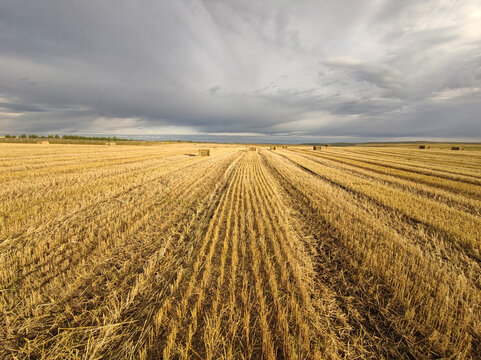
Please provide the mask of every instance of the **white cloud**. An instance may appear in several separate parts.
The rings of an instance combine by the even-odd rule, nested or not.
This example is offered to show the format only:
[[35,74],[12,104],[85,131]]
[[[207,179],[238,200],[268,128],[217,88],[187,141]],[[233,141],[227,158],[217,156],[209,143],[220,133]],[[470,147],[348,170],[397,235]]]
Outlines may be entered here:
[[456,98],[465,97],[471,95],[481,95],[481,88],[476,87],[474,88],[468,88],[464,87],[466,88],[460,88],[441,90],[443,91],[435,92],[430,98],[430,99],[435,100],[451,100]]

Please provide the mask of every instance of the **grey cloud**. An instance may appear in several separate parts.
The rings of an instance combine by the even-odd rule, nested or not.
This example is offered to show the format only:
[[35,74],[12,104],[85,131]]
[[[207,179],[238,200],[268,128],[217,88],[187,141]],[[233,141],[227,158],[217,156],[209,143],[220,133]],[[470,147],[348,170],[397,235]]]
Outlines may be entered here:
[[214,95],[220,91],[222,87],[220,86],[214,86],[210,88],[206,91],[212,95]]
[[358,80],[367,82],[385,89],[396,90],[401,89],[405,86],[403,83],[403,77],[401,72],[395,70],[384,64],[351,63],[337,59],[332,59],[330,60],[323,61],[323,64],[331,67],[344,69],[351,73]]
[[0,102],[0,108],[6,109],[13,112],[43,112],[47,110],[45,109],[40,106],[39,106],[32,104],[26,104],[6,103]]
[[451,4],[433,0],[425,2],[373,1],[250,1],[148,0],[141,3],[124,1],[90,3],[81,1],[46,0],[41,2],[30,0],[4,0],[0,7],[0,132],[48,131],[129,133],[152,132],[161,134],[171,127],[190,134],[239,133],[256,133],[266,137],[279,136],[290,141],[302,140],[309,136],[328,136],[356,138],[419,136],[460,137],[480,137],[480,93],[468,90],[481,88],[481,34],[475,14],[481,7],[475,0]]

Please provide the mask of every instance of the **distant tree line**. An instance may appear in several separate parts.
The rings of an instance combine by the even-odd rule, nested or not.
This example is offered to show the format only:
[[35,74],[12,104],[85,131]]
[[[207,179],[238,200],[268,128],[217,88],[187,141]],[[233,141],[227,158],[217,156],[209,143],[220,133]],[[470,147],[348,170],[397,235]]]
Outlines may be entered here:
[[124,140],[126,139],[122,139],[115,137],[117,136],[111,137],[89,137],[73,135],[64,135],[63,134],[62,139],[81,140],[94,140],[111,141]]
[[[21,139],[28,138],[33,139],[37,138],[41,138],[44,136],[39,136],[32,134],[29,135],[25,134],[21,134],[20,136],[19,134],[18,138],[23,138]],[[11,135],[7,134],[6,133],[5,138],[17,138],[18,137],[16,135]]]
[[[66,135],[60,136],[56,134],[54,135],[48,135],[46,136],[42,135],[28,134],[30,135],[24,134],[22,134],[18,136],[18,138],[25,139],[25,138],[34,139],[40,138],[57,139],[81,140],[87,140],[110,141],[116,141],[120,140],[124,141],[129,139],[123,139],[115,137],[117,136],[111,137],[91,137],[72,135]],[[4,138],[9,139],[17,138],[17,136],[15,135],[6,134]]]

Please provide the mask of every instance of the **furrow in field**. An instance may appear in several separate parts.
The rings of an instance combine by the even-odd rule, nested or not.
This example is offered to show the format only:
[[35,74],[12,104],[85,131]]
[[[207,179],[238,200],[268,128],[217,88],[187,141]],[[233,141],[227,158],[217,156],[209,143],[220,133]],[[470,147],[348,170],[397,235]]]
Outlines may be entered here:
[[[387,167],[391,169],[404,170],[411,173],[443,178],[466,182],[466,183],[479,184],[480,182],[481,171],[479,169],[480,162],[473,162],[471,167],[466,167],[462,160],[463,158],[451,159],[443,161],[446,157],[443,153],[426,159],[420,154],[412,154],[405,158],[393,158],[388,155],[384,155],[377,156],[374,154],[362,154],[348,150],[341,150],[327,151],[326,154],[330,154],[345,159],[351,159],[363,162],[367,164],[382,166]],[[473,156],[467,157],[463,159],[473,159]]]
[[[262,260],[266,259],[268,272],[267,270],[266,275],[274,293],[280,293],[276,288],[278,282],[286,293],[280,296],[287,298],[288,302],[282,306],[279,299],[274,295],[274,302],[277,308],[279,333],[283,334],[284,356],[288,357],[292,356],[292,348],[299,348],[303,354],[312,354],[318,357],[320,352],[320,342],[318,337],[322,337],[322,333],[316,323],[309,323],[308,319],[312,319],[316,317],[306,285],[307,279],[301,277],[306,274],[299,273],[307,267],[298,258],[294,258],[302,249],[295,248],[291,242],[292,234],[289,234],[285,227],[285,219],[274,212],[283,207],[276,194],[272,189],[274,185],[272,181],[268,182],[266,175],[257,158],[254,175],[258,185],[254,187],[255,197],[255,204],[257,208],[258,218],[263,220],[258,222],[261,234],[267,233],[264,238],[269,240],[270,250],[273,254],[273,265],[269,260],[269,254],[265,241],[260,244],[263,251]],[[298,333],[299,343],[291,344],[286,313],[294,316]],[[280,273],[280,279],[276,279],[273,274]]]
[[[37,177],[35,178],[48,177],[53,171],[57,174],[69,174],[73,173],[80,174],[87,171],[108,167],[121,166],[134,163],[138,161],[146,160],[146,156],[138,156],[134,157],[120,158],[116,159],[89,162],[83,163],[77,163],[70,165],[62,165],[30,170],[21,170],[5,173],[0,177],[0,181],[5,182],[9,180],[13,181],[17,181],[22,178],[29,177]],[[150,158],[154,158],[157,156],[153,156]]]
[[[50,167],[54,170],[61,169],[67,166],[73,166],[84,165],[88,166],[92,164],[104,163],[108,163],[122,160],[127,161],[139,159],[138,161],[161,157],[161,154],[152,155],[144,154],[140,156],[137,154],[130,154],[128,155],[120,153],[115,154],[103,152],[105,154],[99,159],[98,154],[93,153],[89,156],[82,156],[80,162],[77,156],[69,155],[66,157],[55,158],[54,156],[50,156],[43,158],[38,156],[29,158],[18,157],[13,161],[11,163],[5,162],[0,163],[0,166],[5,168],[14,175],[18,172],[22,172],[28,176],[30,170],[33,174],[37,174],[36,170],[43,169]],[[84,154],[78,154],[78,156]]]
[[245,180],[243,183],[243,187],[240,217],[240,249],[242,262],[241,264],[242,282],[240,296],[242,312],[241,313],[241,326],[243,329],[241,336],[242,341],[238,348],[242,349],[247,358],[251,359],[256,348],[257,335],[252,329],[257,320],[257,315],[255,312],[257,308],[255,302],[256,295],[252,285],[251,261],[248,255],[248,238],[247,223],[248,219],[247,208],[247,196],[248,184]]
[[241,326],[242,320],[241,314],[242,312],[241,301],[238,294],[241,290],[242,275],[243,273],[241,265],[246,261],[241,255],[239,242],[242,236],[240,223],[241,219],[241,214],[245,211],[243,203],[243,195],[245,192],[245,185],[243,182],[236,196],[236,204],[233,216],[234,220],[232,234],[230,258],[230,278],[229,280],[230,286],[226,288],[228,293],[227,306],[225,304],[216,316],[216,320],[221,324],[216,326],[219,328],[225,326],[225,334],[222,338],[223,342],[220,347],[227,358],[234,358],[234,352],[240,351],[240,344],[243,343],[237,339],[242,339],[242,330]]
[[421,197],[411,193],[347,174],[348,173],[324,166],[303,156],[290,152],[285,155],[301,166],[328,181],[341,187],[346,190],[366,196],[380,205],[390,208],[414,220],[433,227],[444,233],[450,238],[454,245],[458,246],[470,256],[481,261],[481,244],[479,240],[481,236],[481,219],[476,216],[462,212],[432,200]]
[[[313,219],[313,228],[318,228],[320,237],[319,251],[333,255],[345,275],[351,283],[362,295],[356,305],[356,298],[351,306],[358,307],[362,315],[367,309],[362,307],[362,302],[369,301],[369,306],[378,313],[371,321],[369,317],[360,320],[363,331],[378,336],[386,341],[398,357],[404,357],[409,354],[418,358],[430,357],[434,354],[440,355],[476,353],[481,333],[479,322],[481,309],[477,305],[480,300],[479,290],[471,287],[464,276],[451,272],[434,258],[427,255],[394,231],[386,227],[371,214],[363,212],[357,205],[359,201],[348,192],[320,179],[277,154],[268,154],[268,161],[284,182],[286,188],[291,188],[293,196],[299,199],[300,213],[311,211],[316,215]],[[328,265],[320,264],[319,269]]]
[[188,274],[190,279],[187,284],[181,284],[180,292],[178,300],[178,305],[173,308],[169,321],[165,338],[166,342],[162,352],[165,359],[175,355],[180,356],[188,355],[190,349],[189,345],[196,330],[199,319],[198,317],[206,295],[205,290],[208,283],[211,279],[212,267],[212,259],[221,235],[221,225],[226,216],[228,209],[232,204],[234,189],[239,186],[240,171],[238,167],[234,175],[220,201],[210,222],[195,260]]
[[[57,309],[59,315],[56,319],[50,320],[44,319],[48,323],[53,320],[52,327],[61,327],[63,323],[68,323],[73,328],[64,330],[55,337],[56,343],[52,345],[54,353],[66,342],[78,337],[84,339],[78,343],[84,347],[87,339],[85,335],[92,334],[96,341],[88,344],[95,344],[91,351],[96,352],[105,347],[103,343],[110,342],[103,338],[113,331],[120,330],[115,324],[124,310],[129,308],[139,296],[140,289],[149,288],[152,278],[162,267],[162,263],[176,265],[170,258],[166,261],[164,254],[169,252],[170,247],[175,247],[174,239],[182,235],[184,226],[191,226],[195,221],[196,211],[190,210],[194,203],[188,203],[205,197],[210,192],[202,193],[210,188],[218,181],[219,177],[216,172],[230,163],[229,157],[215,163],[215,173],[198,171],[194,174],[200,177],[186,175],[185,177],[197,179],[189,185],[180,183],[182,191],[176,195],[184,198],[186,202],[166,207],[165,211],[171,217],[160,222],[153,220],[153,225],[147,227],[144,231],[145,235],[136,234],[130,241],[123,244],[119,244],[113,250],[107,249],[105,257],[99,256],[94,257],[92,266],[94,270],[89,273],[84,274],[75,286],[69,286],[69,294],[65,298],[52,305]],[[164,241],[158,241],[155,236],[150,236],[151,231],[157,231]],[[193,214],[189,222],[185,223],[183,217],[187,215],[189,211]],[[86,326],[88,330],[83,333],[75,331],[75,327],[82,328]],[[103,319],[103,324],[94,323],[94,319]],[[48,310],[47,315],[52,318],[53,310]],[[96,294],[94,299],[89,299],[88,294]],[[106,280],[102,275],[102,271],[109,275]],[[65,314],[65,307],[72,309]],[[176,232],[176,226],[182,226]],[[105,298],[98,297],[105,293]],[[109,299],[110,294],[114,299]],[[114,303],[117,298],[118,304]],[[128,294],[124,292],[129,289]],[[95,261],[106,259],[100,262]],[[167,276],[163,280],[168,280]]]
[[[228,317],[232,319],[233,311],[235,304],[235,298],[229,290],[229,288],[235,288],[235,265],[233,258],[234,249],[236,238],[239,234],[238,229],[238,212],[240,207],[242,188],[243,183],[240,181],[234,192],[227,216],[225,226],[225,235],[222,242],[222,251],[219,257],[215,255],[212,266],[219,271],[216,285],[214,276],[215,292],[211,291],[206,297],[203,319],[204,326],[198,333],[203,338],[206,359],[210,359],[217,358],[219,353],[228,354],[232,355],[233,349],[237,346],[232,341],[232,332],[235,332],[235,323],[233,328],[228,328],[226,322]],[[184,349],[184,358],[189,358],[189,353],[192,348],[192,340],[196,333],[189,328],[189,337]],[[211,304],[210,312],[205,310]]]
[[412,150],[402,149],[396,151],[392,149],[380,150],[369,149],[365,150],[350,148],[345,148],[344,152],[354,157],[356,156],[368,158],[375,160],[381,158],[386,158],[388,161],[405,163],[409,165],[421,168],[430,168],[434,170],[448,171],[455,174],[458,172],[452,172],[453,168],[459,168],[460,172],[469,175],[475,175],[480,173],[479,168],[481,164],[481,157],[475,152],[455,153],[437,150]]
[[[186,156],[196,150],[192,144],[157,147],[55,147],[11,146],[12,152],[0,155],[0,167],[26,175],[21,179],[10,178],[0,193],[7,201],[0,204],[0,232],[9,235],[0,244],[0,358],[51,359],[233,359],[476,358],[481,351],[481,308],[480,205],[475,193],[478,156],[461,153],[426,152],[426,163],[417,150],[394,149],[328,148],[324,151],[292,149],[245,151],[231,147],[218,148],[210,157]],[[25,164],[16,164],[14,159],[25,159]],[[105,158],[95,153],[102,148]]]
[[388,171],[378,171],[368,166],[367,167],[349,162],[337,162],[312,152],[301,152],[302,155],[329,168],[333,168],[340,171],[346,172],[351,175],[361,177],[370,181],[382,183],[386,185],[408,191],[444,204],[458,210],[466,212],[477,216],[481,215],[481,201],[464,196],[461,194],[456,194],[440,188],[424,184],[412,179],[405,179],[394,174]]
[[160,166],[164,166],[173,161],[177,162],[185,156],[179,156],[163,157],[139,161],[134,163],[119,167],[107,167],[90,171],[85,173],[80,177],[73,177],[70,175],[51,173],[50,176],[43,178],[27,178],[4,185],[0,193],[5,199],[10,201],[16,198],[20,189],[27,198],[34,198],[40,192],[44,192],[48,189],[48,194],[54,194],[58,191],[75,191],[77,187],[87,185],[91,182],[100,182],[117,176],[128,175],[135,173],[139,173],[153,171]]
[[[67,146],[58,145],[60,146],[50,146],[46,148],[36,148],[34,153],[31,151],[32,147],[27,145],[25,152],[9,152],[7,157],[0,158],[0,166],[4,166],[10,169],[33,166],[37,167],[41,165],[45,166],[49,164],[78,163],[120,158],[139,156],[170,156],[187,152],[185,148],[180,148],[177,144],[173,149],[169,145],[146,147],[140,147],[136,146],[130,147],[114,147],[98,146],[90,147],[65,145]],[[97,156],[102,151],[102,157]]]
[[[207,359],[212,359],[219,333],[215,331],[215,318],[220,300],[220,290],[219,283],[215,298],[212,290],[215,286],[215,279],[222,283],[225,269],[226,253],[229,243],[229,239],[231,224],[232,212],[235,207],[235,198],[240,186],[240,175],[242,168],[242,164],[233,182],[232,192],[228,193],[226,200],[226,206],[215,228],[212,244],[206,258],[205,269],[202,275],[200,285],[199,294],[191,312],[192,320],[189,324],[187,338],[184,343],[178,344],[182,351],[182,357],[187,360],[190,356],[189,353],[193,350],[197,349],[197,353],[203,353]],[[199,346],[199,338],[203,340],[203,348]],[[204,329],[198,327],[200,322]]]
[[[291,254],[297,254],[302,258],[297,260],[303,265],[300,273],[303,277],[302,281],[309,295],[311,306],[306,309],[315,309],[313,314],[303,309],[309,322],[314,346],[321,349],[317,358],[369,358],[374,357],[373,349],[379,346],[379,338],[364,332],[362,327],[353,325],[352,314],[356,314],[358,310],[345,306],[345,299],[352,299],[352,292],[341,293],[338,288],[334,287],[332,281],[345,270],[337,268],[338,264],[331,256],[331,252],[321,260],[318,248],[322,242],[320,232],[327,232],[327,227],[313,229],[312,219],[306,217],[310,210],[299,206],[307,200],[294,190],[293,186],[287,181],[284,173],[279,173],[266,158],[267,152],[261,152],[263,168],[273,182],[269,182],[268,189],[276,189],[271,196],[277,197],[280,202],[279,207],[268,207],[276,210],[280,218],[286,218],[285,222],[274,219],[269,220],[271,224],[284,224],[281,228],[287,233],[295,230],[297,242],[291,243]],[[325,266],[322,270],[320,265]],[[347,285],[344,280],[343,285]]]
[[[187,152],[192,151],[192,148],[171,148],[168,146],[158,146],[149,148],[141,147],[131,147],[118,149],[102,146],[91,148],[87,150],[83,149],[76,154],[70,154],[71,146],[64,147],[55,146],[50,148],[52,152],[47,152],[44,157],[40,154],[33,156],[14,156],[15,161],[10,164],[7,162],[0,162],[0,167],[4,166],[9,170],[0,176],[0,182],[10,179],[20,180],[25,177],[32,176],[39,178],[45,175],[49,175],[53,172],[60,174],[68,173],[73,171],[78,172],[82,172],[87,171],[92,168],[117,166],[146,160],[185,154]],[[101,157],[97,156],[100,151],[104,155]],[[67,149],[67,154],[61,153]]]
[[[369,201],[362,201],[358,203],[364,212],[371,214],[377,218],[382,219],[385,225],[415,244],[424,252],[430,256],[435,256],[439,262],[450,268],[452,272],[464,274],[474,286],[481,289],[481,267],[478,261],[467,255],[457,247],[449,236],[445,236],[428,225],[415,221],[404,215],[398,213],[391,208],[379,205],[377,202]],[[351,172],[349,168],[341,167],[334,167],[338,170],[346,172],[348,174],[366,179],[374,184],[378,182],[392,186],[392,183],[386,183],[377,177],[369,178],[363,173]],[[331,163],[321,161],[320,164],[324,165],[328,168],[333,167]],[[318,158],[314,157],[307,157],[314,161],[319,162]],[[356,193],[357,198],[363,198],[362,194]],[[473,211],[472,216],[478,213]],[[438,197],[432,199],[439,201]],[[408,189],[401,187],[401,189],[408,190]],[[416,194],[421,195],[417,191]]]
[[[61,246],[54,247],[51,252],[45,254],[39,253],[39,257],[36,261],[32,261],[30,270],[26,263],[22,263],[22,273],[19,274],[13,262],[8,268],[9,272],[4,274],[4,278],[9,274],[16,277],[15,283],[7,284],[6,288],[19,287],[22,283],[21,294],[16,294],[23,297],[30,293],[34,293],[39,294],[37,290],[46,290],[47,283],[59,276],[65,277],[65,269],[71,271],[77,263],[83,262],[96,247],[99,252],[105,251],[109,246],[114,246],[124,242],[122,240],[135,233],[143,227],[147,226],[149,217],[156,215],[151,207],[140,212],[142,217],[133,222],[134,217],[129,216],[127,212],[123,215],[118,213],[125,225],[120,232],[112,230],[109,235],[103,242],[96,238],[90,239],[93,241],[92,246],[88,245],[87,239],[82,238],[83,234],[81,230],[78,235],[78,241],[74,243],[68,242]],[[199,179],[195,177],[186,176],[183,181],[176,184],[169,191],[169,187],[162,188],[164,198],[167,196],[173,199],[186,192]],[[178,185],[185,186],[185,189],[177,188]],[[183,170],[180,170],[176,173],[181,174]],[[179,202],[178,205],[186,205]],[[160,203],[154,206],[160,207]],[[58,245],[54,241],[52,245]],[[20,256],[19,261],[24,257]],[[67,223],[67,227],[72,225]],[[58,233],[62,236],[62,231]],[[51,229],[56,231],[59,229]]]
[[[146,223],[146,218],[154,207],[161,205],[161,200],[174,200],[174,196],[164,192],[168,172],[162,172],[154,178],[114,197],[101,202],[95,206],[88,207],[82,211],[64,219],[60,222],[53,222],[32,231],[13,241],[8,243],[9,248],[3,250],[2,257],[3,261],[9,264],[8,268],[11,275],[2,274],[2,282],[8,287],[14,276],[16,282],[29,275],[35,270],[35,275],[42,277],[48,272],[52,276],[51,270],[62,271],[52,259],[58,259],[62,261],[70,261],[72,253],[78,254],[84,251],[89,252],[101,242],[128,236]],[[179,169],[171,168],[170,176],[181,173],[187,167]],[[38,240],[41,234],[44,239],[39,247]],[[42,266],[46,266],[45,273],[41,272]],[[121,220],[110,222],[113,217]],[[196,166],[191,163],[186,166]],[[103,226],[109,224],[109,227]]]
[[[291,172],[287,164],[280,165],[273,161],[272,154],[262,153],[264,165],[281,185],[285,200],[293,209],[290,214],[290,222],[297,225],[297,229],[312,262],[313,272],[311,289],[315,289],[313,299],[318,299],[319,317],[321,332],[330,332],[335,334],[325,338],[331,341],[337,340],[337,344],[330,344],[329,350],[344,358],[375,358],[381,355],[386,358],[407,358],[409,353],[404,350],[405,343],[402,336],[394,330],[393,324],[384,317],[379,310],[377,300],[359,292],[359,278],[351,277],[352,273],[357,274],[358,270],[352,268],[352,257],[336,238],[330,226],[319,216],[317,202],[323,200],[307,197],[303,187],[294,180],[301,175]],[[324,353],[321,358],[327,357]]]
[[[85,176],[94,175],[99,171],[108,171],[112,169],[117,170],[121,169],[119,162],[125,162],[125,165],[135,165],[147,161],[161,160],[166,158],[184,156],[193,154],[185,154],[189,151],[169,150],[161,147],[157,147],[150,150],[145,150],[145,148],[137,150],[129,149],[113,153],[108,149],[98,149],[94,152],[75,154],[69,162],[59,164],[62,169],[68,169],[72,165],[72,170]],[[0,182],[5,185],[12,184],[21,184],[29,185],[28,179],[38,181],[48,180],[53,175],[71,180],[70,173],[56,171],[55,161],[52,162],[52,155],[45,158],[45,163],[38,164],[38,167],[45,171],[50,170],[45,176],[37,176],[33,177],[28,174],[14,181]],[[18,157],[17,162],[21,164],[29,160],[24,157]],[[33,157],[32,163],[39,163],[38,157]],[[101,167],[93,168],[91,167],[101,163],[105,164]],[[64,150],[70,156],[70,148]],[[7,168],[9,174],[12,169]],[[23,166],[19,164],[19,170]],[[98,156],[100,152],[103,156]],[[75,180],[81,180],[80,177]],[[26,171],[25,169],[20,171]]]
[[[375,187],[376,182],[367,180],[365,187],[369,183],[373,189],[370,193],[366,194],[344,183],[349,180],[349,174],[344,171],[340,171],[343,177],[342,181],[338,175],[336,182],[332,180],[332,176],[324,177],[324,174],[330,174],[329,167],[323,166],[323,171],[319,172],[320,167],[315,171],[316,175],[320,176],[325,180],[351,193],[356,197],[364,200],[359,202],[362,211],[382,220],[385,226],[393,230],[417,246],[419,250],[429,256],[434,257],[447,268],[454,273],[462,273],[468,280],[470,286],[481,288],[481,268],[476,252],[467,251],[465,247],[460,246],[458,240],[452,234],[446,233],[428,222],[424,223],[419,221],[419,218],[413,217],[420,206],[418,202],[413,202],[412,210],[398,211],[397,207],[389,206],[384,202],[372,197],[372,193],[378,191]],[[453,211],[453,216],[445,225],[456,224],[458,217],[462,217],[463,213],[456,215]],[[407,197],[404,192],[393,189],[392,196],[402,198]],[[447,215],[444,208],[440,207],[440,216],[433,211],[430,215],[435,218]],[[353,176],[350,184],[355,182],[358,176]],[[380,192],[376,196],[382,197],[384,193]],[[480,220],[478,216],[470,215],[475,219]],[[463,229],[469,233],[469,228]],[[307,171],[313,171],[310,167]]]
[[248,251],[250,252],[251,266],[255,288],[258,317],[258,321],[260,329],[261,349],[261,357],[267,359],[275,359],[276,353],[274,349],[273,336],[271,329],[268,323],[268,312],[266,304],[266,296],[263,283],[260,272],[261,272],[260,267],[261,257],[255,240],[258,236],[260,241],[264,241],[266,240],[261,238],[262,234],[257,234],[255,227],[254,220],[256,215],[253,211],[252,196],[248,191],[246,195],[247,228],[249,242]]
[[[198,162],[198,159],[189,159],[175,158],[168,161],[157,162],[148,166],[142,163],[134,169],[129,167],[121,173],[114,168],[110,172],[100,171],[93,176],[82,177],[82,180],[72,180],[72,176],[60,178],[56,176],[49,179],[47,183],[42,182],[37,186],[26,188],[17,183],[5,197],[5,202],[0,205],[0,211],[6,214],[0,226],[0,234],[5,241],[0,246],[8,245],[20,246],[16,242],[22,239],[28,232],[31,237],[34,233],[42,234],[49,227],[61,225],[72,218],[97,207],[102,204],[123,201],[122,196],[150,183],[159,180],[165,181],[165,174],[176,170],[176,168],[183,167]],[[21,197],[16,196],[19,191],[24,195]],[[64,183],[63,179],[70,179]]]
[[331,152],[311,152],[304,150],[294,150],[297,152],[330,160],[341,164],[345,164],[369,170],[382,174],[395,176],[399,178],[416,182],[437,188],[441,188],[456,194],[467,195],[474,197],[479,200],[481,197],[481,177],[461,178],[456,175],[446,177],[442,175],[437,176],[427,172],[419,171],[415,171],[395,165],[391,165],[379,160],[373,161],[360,160],[344,155],[337,154],[333,156]]
[[[238,166],[232,188],[227,188],[225,197],[219,202],[218,211],[220,215],[211,221],[207,235],[212,237],[212,242],[200,248],[199,255],[204,254],[204,269],[202,274],[195,272],[189,276],[189,283],[179,282],[179,289],[186,288],[179,299],[174,295],[168,304],[181,303],[178,307],[170,306],[170,311],[161,311],[162,317],[170,319],[163,327],[166,331],[159,330],[164,342],[162,355],[184,358],[199,356],[203,358],[216,358],[241,351],[246,357],[273,359],[318,356],[329,347],[331,357],[336,357],[336,349],[342,347],[328,330],[321,330],[320,308],[313,305],[309,291],[306,287],[309,271],[304,261],[298,258],[299,249],[294,247],[288,233],[287,219],[273,210],[277,205],[282,207],[281,200],[270,188],[274,185],[263,170],[257,154],[248,152]],[[160,356],[160,351],[154,340],[151,349],[146,353],[151,357]],[[239,287],[238,293],[233,292],[234,287]],[[189,290],[195,287],[197,292]]]
[[311,348],[311,338],[305,316],[305,311],[309,311],[302,285],[297,280],[294,270],[285,253],[282,253],[281,248],[287,241],[285,234],[281,234],[276,223],[271,224],[271,215],[266,209],[274,205],[267,198],[264,185],[258,157],[256,153],[249,153],[249,171],[248,176],[249,182],[246,188],[249,239],[252,262],[252,271],[255,281],[255,288],[258,301],[258,311],[260,319],[260,330],[262,341],[261,354],[267,358],[290,358],[305,354],[317,355],[315,348]]
[[[150,267],[154,269],[153,276],[144,281],[146,290],[139,292],[136,300],[120,311],[117,321],[122,317],[138,319],[142,327],[137,324],[127,324],[125,328],[112,331],[107,335],[96,336],[96,348],[91,350],[93,354],[114,354],[119,359],[155,352],[155,357],[162,356],[163,341],[167,340],[165,336],[161,336],[162,340],[159,344],[159,333],[165,334],[168,315],[176,303],[175,298],[179,296],[179,291],[185,279],[190,276],[187,263],[193,264],[198,256],[198,249],[201,245],[199,241],[208,229],[208,225],[213,216],[217,216],[216,210],[223,198],[221,194],[226,187],[231,178],[234,162],[225,171],[224,179],[216,187],[217,189],[208,202],[198,201],[201,208],[196,210],[188,225],[179,231],[179,235],[172,244],[171,252],[163,255],[162,261]],[[205,182],[213,184],[222,177],[213,173],[203,177],[201,187],[205,186]],[[200,189],[200,194],[204,194],[205,190]],[[126,341],[130,346],[125,346]],[[104,340],[98,342],[99,338]]]

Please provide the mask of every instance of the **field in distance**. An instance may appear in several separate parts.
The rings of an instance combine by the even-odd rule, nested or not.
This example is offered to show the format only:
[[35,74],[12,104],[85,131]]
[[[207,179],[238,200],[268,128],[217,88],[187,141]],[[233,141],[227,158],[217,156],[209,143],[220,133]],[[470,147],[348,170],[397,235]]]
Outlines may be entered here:
[[[0,359],[440,359],[481,359],[481,152],[465,147],[464,151],[435,148],[362,146],[336,147],[289,146],[272,149],[268,146],[179,143],[145,146],[132,146],[1,143],[0,156]],[[199,156],[200,148],[210,148],[210,156]]]

